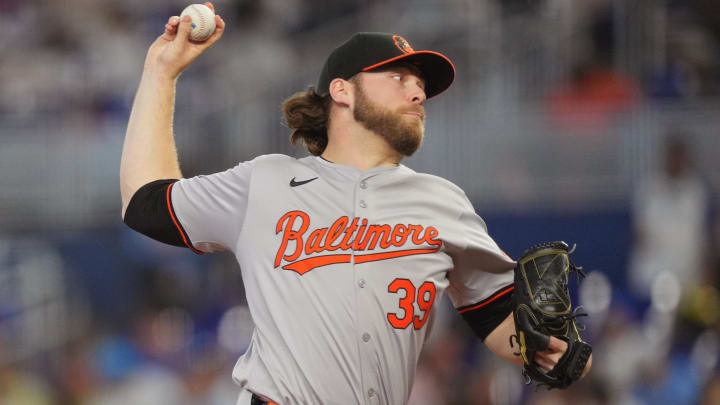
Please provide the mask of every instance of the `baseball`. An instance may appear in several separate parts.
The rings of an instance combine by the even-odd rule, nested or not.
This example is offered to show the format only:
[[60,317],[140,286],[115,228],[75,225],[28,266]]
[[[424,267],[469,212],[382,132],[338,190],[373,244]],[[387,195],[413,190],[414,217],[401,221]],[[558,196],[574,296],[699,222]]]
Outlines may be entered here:
[[202,4],[191,4],[183,10],[180,16],[181,20],[186,15],[190,15],[192,19],[192,26],[190,34],[190,39],[194,41],[204,41],[212,35],[216,27],[214,11]]

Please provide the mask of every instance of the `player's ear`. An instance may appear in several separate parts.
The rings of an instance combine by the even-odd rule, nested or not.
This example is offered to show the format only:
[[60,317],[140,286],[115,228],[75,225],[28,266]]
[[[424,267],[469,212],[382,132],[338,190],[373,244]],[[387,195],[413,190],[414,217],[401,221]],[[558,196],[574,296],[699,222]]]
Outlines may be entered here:
[[340,104],[344,106],[350,106],[352,99],[352,83],[346,80],[339,78],[337,78],[330,82],[329,93],[332,99],[335,103]]

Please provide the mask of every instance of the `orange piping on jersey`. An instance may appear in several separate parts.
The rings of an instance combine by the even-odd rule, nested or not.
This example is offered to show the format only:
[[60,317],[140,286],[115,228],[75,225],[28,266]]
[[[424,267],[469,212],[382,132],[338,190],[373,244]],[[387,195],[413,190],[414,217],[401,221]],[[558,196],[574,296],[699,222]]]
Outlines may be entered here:
[[172,220],[174,224],[178,230],[186,246],[192,251],[197,254],[202,254],[204,253],[194,248],[188,241],[186,237],[183,229],[177,220],[174,214],[174,210],[170,200],[172,186],[176,183],[171,183],[167,189],[166,198],[169,212]]
[[510,286],[510,287],[500,292],[496,295],[487,300],[480,303],[474,306],[458,310],[458,313],[461,314],[465,312],[477,309],[489,304],[490,303],[494,301],[500,297],[514,290],[514,286]]

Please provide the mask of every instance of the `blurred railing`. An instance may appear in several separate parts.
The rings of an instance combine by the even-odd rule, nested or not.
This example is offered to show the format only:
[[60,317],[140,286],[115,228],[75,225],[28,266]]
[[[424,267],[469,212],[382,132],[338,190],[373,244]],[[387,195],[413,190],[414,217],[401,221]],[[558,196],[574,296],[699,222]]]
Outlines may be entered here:
[[[618,114],[604,128],[575,130],[557,127],[541,104],[500,108],[471,103],[457,91],[429,105],[426,141],[421,151],[405,163],[412,168],[446,177],[462,187],[481,208],[499,210],[551,206],[573,208],[592,208],[625,203],[634,184],[654,170],[663,136],[668,128],[682,128],[692,135],[699,169],[715,187],[720,186],[720,164],[715,155],[720,148],[720,138],[714,133],[720,125],[719,102],[660,106],[643,105],[632,111]],[[123,122],[116,122],[102,129],[103,134],[88,134],[89,128],[76,125],[61,125],[39,120],[20,128],[12,128],[13,136],[4,135],[0,152],[0,223],[3,228],[73,228],[118,222],[120,209],[118,171],[124,129]],[[208,134],[185,113],[177,130],[181,159],[187,175],[216,170],[261,153],[282,152],[301,155],[305,152],[287,146],[287,131],[280,123],[277,113],[254,117],[253,125],[243,118],[255,113],[256,105],[253,111],[240,110],[233,113],[238,121],[228,121],[225,134]],[[252,133],[246,126],[262,126],[266,128]],[[10,130],[0,127],[0,135]]]

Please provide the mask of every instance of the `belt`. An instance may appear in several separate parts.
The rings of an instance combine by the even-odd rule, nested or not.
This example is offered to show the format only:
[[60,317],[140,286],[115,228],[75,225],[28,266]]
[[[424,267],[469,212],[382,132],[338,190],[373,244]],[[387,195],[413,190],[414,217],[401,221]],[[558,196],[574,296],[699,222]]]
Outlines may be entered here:
[[252,397],[250,405],[278,405],[278,404],[274,402],[266,401],[257,396],[258,395],[253,394]]

